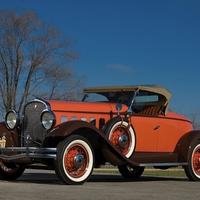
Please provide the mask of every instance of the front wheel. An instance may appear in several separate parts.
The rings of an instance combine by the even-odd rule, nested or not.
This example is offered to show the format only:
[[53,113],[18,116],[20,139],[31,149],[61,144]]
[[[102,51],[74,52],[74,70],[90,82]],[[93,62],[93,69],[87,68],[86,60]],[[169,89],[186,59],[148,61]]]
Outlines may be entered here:
[[124,178],[139,178],[142,174],[144,170],[144,167],[136,167],[125,165],[122,165],[118,166],[119,171]]
[[189,165],[188,165],[184,167],[185,171],[186,174],[189,179],[193,181],[200,181],[200,141],[198,142],[197,142],[194,148],[192,153],[191,158]]
[[58,177],[62,182],[69,185],[73,185],[82,184],[89,179],[93,170],[94,158],[94,154],[93,149],[91,145],[88,140],[81,136],[76,135],[72,135],[67,138],[63,141],[58,144],[57,151],[57,157],[55,161],[54,162],[55,170]]
[[13,163],[9,163],[9,166],[5,164],[0,161],[0,179],[3,180],[14,180],[21,176],[23,173],[25,169],[24,167],[20,166],[17,165]]

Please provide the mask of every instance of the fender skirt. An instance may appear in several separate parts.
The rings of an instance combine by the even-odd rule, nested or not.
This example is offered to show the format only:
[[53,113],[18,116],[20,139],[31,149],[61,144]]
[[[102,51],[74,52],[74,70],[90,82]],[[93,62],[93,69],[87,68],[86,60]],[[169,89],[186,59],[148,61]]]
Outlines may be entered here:
[[133,161],[122,154],[121,151],[116,148],[103,133],[92,124],[87,122],[78,120],[73,120],[75,121],[69,121],[61,124],[57,126],[52,130],[50,131],[43,144],[43,146],[46,146],[48,142],[48,139],[58,137],[66,137],[72,134],[79,134],[81,135],[90,141],[94,149],[95,148],[100,149],[103,155],[107,161],[114,165],[120,165],[128,163],[135,166],[139,166],[139,163]]

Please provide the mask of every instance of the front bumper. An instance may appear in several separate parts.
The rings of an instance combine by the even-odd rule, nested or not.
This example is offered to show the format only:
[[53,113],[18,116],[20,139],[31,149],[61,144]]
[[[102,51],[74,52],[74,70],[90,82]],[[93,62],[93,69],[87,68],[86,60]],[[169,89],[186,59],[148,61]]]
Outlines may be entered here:
[[[0,153],[1,151],[0,158],[2,160],[10,161],[13,160],[23,158],[41,159],[46,158],[50,158],[55,159],[57,154],[56,155],[57,149],[58,148],[48,148],[30,147],[9,147],[7,148],[0,148]],[[2,152],[18,152],[18,154],[9,156],[7,155],[3,155]]]

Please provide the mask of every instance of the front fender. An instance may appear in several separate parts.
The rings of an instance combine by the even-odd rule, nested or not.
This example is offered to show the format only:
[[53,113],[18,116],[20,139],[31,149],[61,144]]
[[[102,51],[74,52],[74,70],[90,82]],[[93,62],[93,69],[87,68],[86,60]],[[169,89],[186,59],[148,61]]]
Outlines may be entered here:
[[[6,126],[5,122],[0,122],[0,144],[1,142],[0,147],[2,147],[3,149],[4,145],[6,146],[4,147],[19,147],[20,145],[20,140],[21,142],[20,136],[21,132],[19,128],[16,128],[12,130],[8,130],[8,128]],[[5,144],[4,144],[2,144],[3,142],[3,137],[4,139]]]
[[183,136],[181,138],[177,144],[177,145],[174,152],[177,153],[178,153],[179,157],[178,158],[178,162],[188,162],[186,163],[190,164],[192,152],[196,143],[200,140],[200,130],[194,130],[187,133]]
[[[64,138],[68,136],[73,134],[77,134],[81,135],[91,142],[90,143],[94,147],[92,148],[100,149],[103,155],[107,161],[114,165],[121,165],[127,163],[137,166],[140,165],[137,163],[132,161],[122,154],[109,140],[103,133],[92,124],[84,121],[79,120],[75,120],[73,121],[69,121],[61,124],[54,128],[48,135],[43,144],[45,146],[49,138],[64,137]],[[99,158],[94,158],[97,159]]]

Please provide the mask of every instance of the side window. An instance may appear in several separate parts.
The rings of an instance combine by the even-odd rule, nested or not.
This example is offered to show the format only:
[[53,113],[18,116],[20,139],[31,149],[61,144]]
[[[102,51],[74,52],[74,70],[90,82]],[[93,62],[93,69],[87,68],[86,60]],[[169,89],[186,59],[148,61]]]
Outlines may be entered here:
[[159,98],[158,100],[158,95],[152,95],[146,96],[148,95],[144,96],[136,96],[135,101],[136,99],[136,102],[144,103],[147,102],[158,102]]
[[135,99],[136,103],[134,104],[133,105],[133,110],[136,110],[137,113],[144,115],[154,115],[154,116],[158,115],[161,110],[161,106],[162,106],[164,101],[163,100],[161,97],[161,94],[160,96],[157,94],[150,92],[142,92],[137,95]]
[[90,118],[90,123],[94,125],[96,125],[96,119],[94,118]]
[[71,120],[77,120],[77,117],[71,117]]
[[61,119],[61,123],[66,122],[67,121],[67,117],[66,116],[62,116]]
[[135,103],[133,105],[133,110],[137,110],[137,112],[143,111],[142,110],[152,106],[158,105],[159,101],[159,96],[157,94],[148,92],[141,92],[136,96],[135,101]]
[[83,117],[79,118],[83,121],[87,121],[85,117]]

